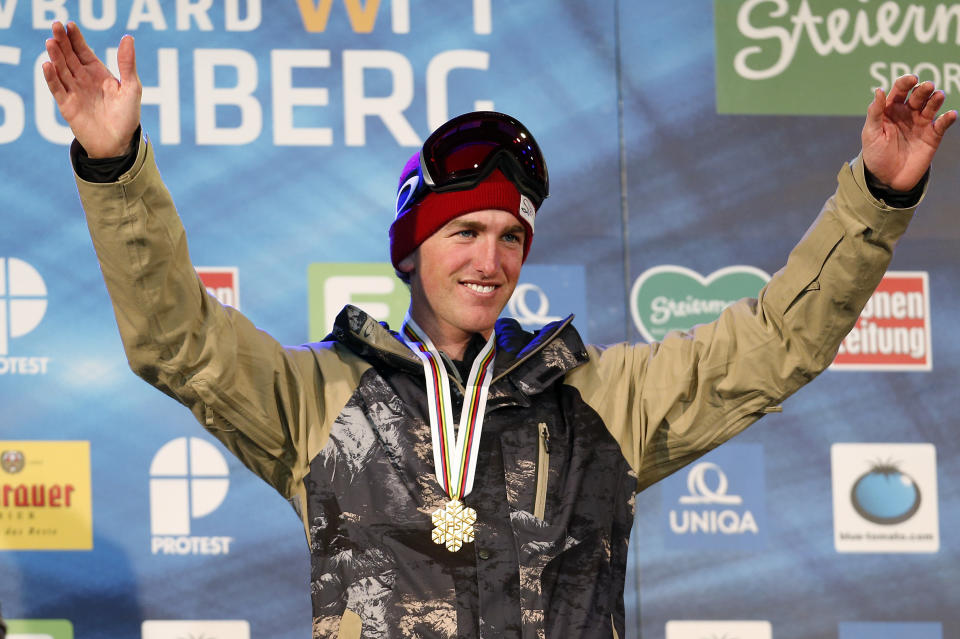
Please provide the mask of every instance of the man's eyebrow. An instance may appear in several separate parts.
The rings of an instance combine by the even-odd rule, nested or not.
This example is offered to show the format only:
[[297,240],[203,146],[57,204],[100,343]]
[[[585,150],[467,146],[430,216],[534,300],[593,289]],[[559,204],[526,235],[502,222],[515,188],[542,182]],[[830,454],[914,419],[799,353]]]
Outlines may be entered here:
[[[488,225],[482,221],[472,220],[467,220],[459,218],[455,218],[442,227],[451,230],[471,230],[479,232],[488,230]],[[526,234],[525,227],[518,222],[502,230],[502,234]]]

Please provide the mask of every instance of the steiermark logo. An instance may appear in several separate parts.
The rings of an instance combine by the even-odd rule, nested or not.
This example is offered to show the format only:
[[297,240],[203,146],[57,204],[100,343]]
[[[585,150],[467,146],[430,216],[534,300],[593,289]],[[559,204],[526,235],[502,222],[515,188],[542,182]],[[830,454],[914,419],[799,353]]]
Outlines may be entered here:
[[[917,74],[921,81],[931,80],[948,94],[944,110],[958,107],[960,64],[957,59],[957,17],[960,12],[959,1],[875,0],[714,0],[715,26],[717,111],[723,113],[815,115],[862,115],[876,86],[887,90],[898,76],[909,73]],[[844,78],[833,85],[829,101],[808,88],[822,77]]]
[[639,276],[632,287],[630,307],[636,328],[647,341],[660,341],[671,330],[686,331],[698,324],[710,322],[718,318],[721,312],[733,302],[746,297],[756,297],[760,290],[770,280],[770,274],[751,266],[739,265],[722,268],[705,277],[688,268],[674,265],[662,265],[647,270]]

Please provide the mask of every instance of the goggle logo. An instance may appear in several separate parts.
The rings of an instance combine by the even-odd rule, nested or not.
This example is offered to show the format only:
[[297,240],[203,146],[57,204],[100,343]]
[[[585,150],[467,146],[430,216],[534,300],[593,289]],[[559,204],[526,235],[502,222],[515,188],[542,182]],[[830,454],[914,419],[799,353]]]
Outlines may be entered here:
[[413,199],[420,182],[419,171],[417,171],[402,185],[398,192],[396,207],[396,218],[399,218],[402,212],[404,212]]
[[0,357],[9,353],[9,339],[25,336],[38,326],[44,317],[47,306],[47,289],[41,276],[31,265],[17,258],[0,258]]
[[229,487],[228,466],[222,454],[210,443],[202,439],[181,437],[167,443],[155,454],[150,467],[151,529],[152,535],[189,535],[191,519],[202,518],[217,509],[225,498]]

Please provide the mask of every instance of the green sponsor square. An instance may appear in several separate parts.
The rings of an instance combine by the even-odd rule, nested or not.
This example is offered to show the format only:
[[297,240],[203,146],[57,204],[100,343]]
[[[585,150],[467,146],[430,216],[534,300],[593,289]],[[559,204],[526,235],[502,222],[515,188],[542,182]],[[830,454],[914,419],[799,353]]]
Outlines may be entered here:
[[344,305],[349,304],[359,307],[378,321],[386,321],[393,330],[398,330],[405,316],[409,304],[410,296],[406,285],[398,279],[390,263],[313,263],[308,266],[308,289],[309,341],[320,341],[332,331],[333,321]]
[[717,113],[736,114],[828,115],[864,115],[876,87],[888,90],[896,76],[915,72],[922,81],[931,80],[946,93],[945,111],[960,106],[960,2],[933,2],[881,0],[714,0],[716,51]]
[[17,639],[17,635],[26,635],[33,639],[74,639],[73,627],[70,621],[61,619],[46,619],[42,620],[32,619],[7,619],[6,623],[8,627],[7,634],[7,639]]

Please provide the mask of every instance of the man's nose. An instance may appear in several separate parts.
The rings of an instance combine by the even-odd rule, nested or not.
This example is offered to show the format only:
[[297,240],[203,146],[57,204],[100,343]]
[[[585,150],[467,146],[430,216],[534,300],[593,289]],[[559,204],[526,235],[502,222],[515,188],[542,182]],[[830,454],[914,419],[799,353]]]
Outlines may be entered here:
[[474,268],[480,273],[486,276],[492,276],[498,271],[500,262],[499,248],[495,238],[491,236],[483,236],[475,245],[476,250],[474,254]]

